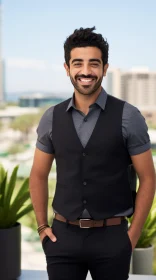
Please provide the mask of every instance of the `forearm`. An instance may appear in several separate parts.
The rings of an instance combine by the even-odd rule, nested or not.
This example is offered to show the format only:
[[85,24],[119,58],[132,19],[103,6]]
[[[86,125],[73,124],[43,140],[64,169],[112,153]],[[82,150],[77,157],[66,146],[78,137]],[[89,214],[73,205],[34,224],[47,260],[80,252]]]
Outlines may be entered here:
[[30,177],[30,190],[31,198],[35,213],[38,225],[47,224],[47,219],[48,221],[47,215],[48,197],[48,178],[46,179],[36,175],[32,173]]
[[137,240],[139,238],[143,227],[152,205],[153,200],[155,193],[155,179],[149,179],[145,181],[141,183],[140,182],[139,191],[138,189],[135,205],[135,211],[133,217],[132,223],[129,230],[131,234],[135,236]]

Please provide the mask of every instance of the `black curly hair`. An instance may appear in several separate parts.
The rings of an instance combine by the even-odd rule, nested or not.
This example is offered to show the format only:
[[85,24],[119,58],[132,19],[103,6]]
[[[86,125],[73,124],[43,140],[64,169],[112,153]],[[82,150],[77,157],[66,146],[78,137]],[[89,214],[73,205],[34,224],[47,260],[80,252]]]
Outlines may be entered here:
[[100,49],[102,53],[102,57],[103,65],[107,64],[108,62],[108,57],[109,45],[107,41],[107,40],[104,39],[101,34],[94,33],[93,31],[96,29],[95,26],[91,28],[84,28],[76,29],[66,40],[64,44],[64,49],[65,61],[69,68],[69,66],[70,54],[72,49],[76,48],[85,47],[89,47],[91,46],[96,47]]

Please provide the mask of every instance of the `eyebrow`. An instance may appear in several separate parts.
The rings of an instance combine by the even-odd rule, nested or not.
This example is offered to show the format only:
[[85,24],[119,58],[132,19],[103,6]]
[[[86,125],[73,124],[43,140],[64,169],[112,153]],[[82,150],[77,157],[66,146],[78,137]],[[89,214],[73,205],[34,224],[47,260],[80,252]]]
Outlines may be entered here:
[[[93,58],[88,60],[90,61],[88,62],[97,62],[101,64],[101,63],[100,59]],[[74,62],[83,62],[83,59],[80,59],[76,58],[78,59],[73,59],[72,61],[72,65]]]

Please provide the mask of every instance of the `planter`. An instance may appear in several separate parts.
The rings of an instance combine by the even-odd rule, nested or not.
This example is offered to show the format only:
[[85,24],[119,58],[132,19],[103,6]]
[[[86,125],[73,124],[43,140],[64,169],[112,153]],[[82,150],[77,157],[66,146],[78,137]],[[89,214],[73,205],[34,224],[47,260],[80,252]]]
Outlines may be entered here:
[[13,227],[5,229],[0,229],[0,261],[1,259],[0,266],[0,279],[3,280],[12,280],[17,278],[21,273],[21,226],[19,223],[15,223],[17,224]]
[[153,275],[153,268],[152,266],[153,262],[154,248],[152,245],[151,247],[145,248],[135,248],[133,252],[133,274]]
[[130,264],[129,274],[133,274],[133,252],[132,252]]

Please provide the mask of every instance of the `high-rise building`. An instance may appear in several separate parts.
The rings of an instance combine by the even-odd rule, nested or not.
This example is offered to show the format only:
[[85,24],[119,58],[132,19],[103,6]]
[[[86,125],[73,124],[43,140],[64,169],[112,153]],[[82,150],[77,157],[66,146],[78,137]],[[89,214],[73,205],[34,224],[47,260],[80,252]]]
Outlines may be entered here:
[[121,73],[120,69],[114,68],[110,68],[107,73],[106,78],[106,89],[108,93],[109,94],[114,96],[118,98],[121,98]]
[[111,69],[107,72],[106,81],[106,89],[108,93],[114,96],[124,100],[135,106],[136,106],[141,109],[151,108],[155,107],[156,109],[156,72],[149,71],[149,69],[147,68],[134,68],[126,72],[122,71],[120,71],[120,69],[113,68],[115,69]]
[[108,93],[123,100],[124,100],[138,108],[144,116],[147,122],[155,127],[156,123],[156,72],[149,71],[149,68],[134,68],[126,72],[122,72],[118,69],[112,69],[107,72],[106,81],[106,89]]
[[155,106],[156,108],[156,72],[152,72],[147,69],[149,68],[141,68],[139,69],[132,69],[132,70],[128,72],[122,73],[121,78],[121,98],[134,105],[140,108],[140,109],[145,108],[143,109]]
[[4,101],[3,86],[3,69],[2,54],[1,48],[2,46],[2,42],[1,29],[2,25],[1,16],[1,10],[2,12],[1,5],[1,0],[0,1],[0,103],[3,103]]

